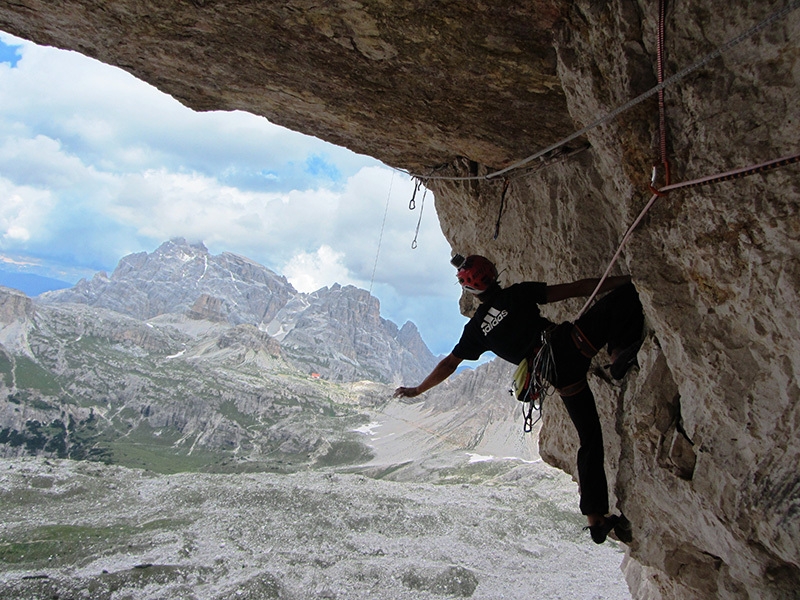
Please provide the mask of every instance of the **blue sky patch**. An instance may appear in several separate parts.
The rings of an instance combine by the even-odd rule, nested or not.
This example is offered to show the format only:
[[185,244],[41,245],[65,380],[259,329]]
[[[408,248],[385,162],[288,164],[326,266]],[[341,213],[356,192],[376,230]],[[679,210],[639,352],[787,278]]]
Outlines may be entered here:
[[[420,215],[406,208],[414,186],[412,179],[392,171],[378,161],[269,123],[266,119],[242,111],[195,113],[164,94],[114,68],[74,53],[35,45],[0,31],[0,78],[10,86],[16,102],[0,102],[0,129],[3,229],[17,228],[2,241],[0,270],[9,271],[12,264],[33,264],[13,271],[71,282],[113,270],[122,256],[139,251],[150,252],[172,236],[204,241],[213,253],[229,251],[271,268],[308,292],[337,282],[371,289],[381,302],[381,315],[399,324],[412,319],[435,355],[448,353],[465,320],[458,310],[459,289],[449,262],[450,249],[432,209],[421,221],[418,253],[410,247]],[[53,85],[53,81],[80,81],[80,85]]]
[[15,68],[21,57],[18,50],[21,46],[12,45],[8,45],[1,41],[0,42],[0,63],[9,63],[12,68]]
[[338,168],[323,156],[319,154],[314,154],[307,158],[305,166],[305,171],[309,174],[316,177],[325,177],[335,182],[342,180],[342,175]]

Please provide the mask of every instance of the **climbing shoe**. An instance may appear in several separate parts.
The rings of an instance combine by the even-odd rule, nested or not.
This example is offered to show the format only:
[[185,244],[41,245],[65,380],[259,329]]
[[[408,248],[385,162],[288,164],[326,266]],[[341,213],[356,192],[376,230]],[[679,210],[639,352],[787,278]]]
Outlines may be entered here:
[[589,529],[592,540],[597,544],[601,544],[605,542],[609,533],[613,531],[621,542],[628,543],[632,540],[631,525],[625,516],[611,515],[604,519],[603,523],[598,525],[584,527],[584,530]]
[[637,354],[644,340],[640,339],[620,352],[610,367],[610,374],[613,379],[618,380],[622,380],[630,368],[634,366],[639,367],[637,359]]
[[622,514],[620,514],[618,521],[613,530],[619,541],[628,544],[632,541],[633,537],[632,532],[632,526],[629,520]]
[[611,515],[605,518],[602,524],[584,527],[584,530],[589,529],[592,540],[597,544],[601,544],[604,543],[609,533],[612,531],[619,521],[619,517],[615,515]]

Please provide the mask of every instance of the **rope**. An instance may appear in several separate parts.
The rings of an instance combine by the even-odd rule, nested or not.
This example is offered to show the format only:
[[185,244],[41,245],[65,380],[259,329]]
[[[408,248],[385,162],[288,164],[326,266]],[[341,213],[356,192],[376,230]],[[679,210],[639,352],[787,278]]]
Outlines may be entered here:
[[633,232],[658,198],[664,196],[671,191],[699,186],[707,184],[738,179],[755,174],[761,173],[800,162],[800,153],[791,155],[743,168],[665,186],[659,190],[655,190],[652,197],[626,232],[621,241],[606,270],[600,279],[595,289],[579,313],[576,319],[583,315],[593,301],[620,255],[623,248],[630,238]]
[[[543,402],[545,397],[552,395],[555,391],[550,382],[557,381],[557,371],[554,353],[550,339],[553,329],[549,328],[541,333],[541,347],[532,361],[531,368],[531,379],[523,401],[531,403],[527,411],[523,408],[523,433],[530,433],[535,425],[542,417]],[[534,411],[538,411],[538,416],[534,421],[533,416]]]
[[[659,153],[659,159],[661,164],[664,168],[664,184],[669,186],[670,180],[670,167],[667,152],[667,133],[666,110],[664,95],[664,89],[658,91],[659,127],[660,140]],[[657,44],[657,79],[659,84],[663,83],[664,75],[664,60],[666,0],[659,0],[659,10]],[[651,184],[651,188],[654,192],[656,177],[656,167],[654,167]]]
[[388,194],[386,201],[385,210],[379,236],[375,259],[372,271],[369,289],[369,294],[371,295],[373,287],[378,260],[382,244],[382,240],[384,232],[392,190],[395,171],[393,168]]
[[[684,78],[745,40],[787,15],[800,6],[800,0],[792,0],[787,6],[776,11],[760,22],[731,39],[696,62],[676,73],[657,85],[594,121],[580,130],[524,159],[517,162],[505,168],[483,176],[441,176],[431,175],[424,178],[427,180],[471,181],[476,180],[491,180],[523,166],[535,160],[598,127],[614,119],[619,115]],[[421,177],[417,175],[409,174],[414,177]]]
[[627,231],[619,245],[608,266],[593,292],[578,314],[576,320],[581,317],[591,304],[599,292],[600,289],[620,255],[623,248],[635,229],[654,203],[656,199],[660,198],[659,194],[653,194],[653,196]]
[[499,234],[501,219],[504,211],[506,194],[509,186],[509,179],[505,177],[501,194],[500,206],[493,238],[495,240],[498,238]]
[[663,194],[670,191],[698,186],[710,183],[740,179],[747,176],[772,170],[800,162],[800,153],[786,156],[759,164],[722,173],[666,186],[658,190]]

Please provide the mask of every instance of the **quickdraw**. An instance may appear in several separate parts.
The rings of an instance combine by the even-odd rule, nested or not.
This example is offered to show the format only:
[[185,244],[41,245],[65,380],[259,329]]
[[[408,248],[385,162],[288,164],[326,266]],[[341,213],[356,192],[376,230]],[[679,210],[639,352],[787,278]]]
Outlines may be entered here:
[[[553,394],[554,390],[550,382],[557,380],[557,373],[551,341],[551,335],[556,326],[552,326],[541,333],[541,345],[534,356],[530,359],[523,360],[518,367],[512,392],[523,405],[523,429],[524,433],[530,433],[535,425],[542,417],[543,402],[544,398]],[[533,415],[534,411],[538,412],[538,416],[534,419]]]
[[[415,234],[410,247],[415,250],[418,246],[418,237],[421,224],[422,216],[424,209],[424,203],[427,192],[427,186],[424,189],[420,207],[420,212],[418,222],[416,226]],[[418,179],[415,185],[415,188],[411,199],[409,203],[409,210],[413,211],[416,207],[416,195],[419,189],[425,185],[422,179]]]

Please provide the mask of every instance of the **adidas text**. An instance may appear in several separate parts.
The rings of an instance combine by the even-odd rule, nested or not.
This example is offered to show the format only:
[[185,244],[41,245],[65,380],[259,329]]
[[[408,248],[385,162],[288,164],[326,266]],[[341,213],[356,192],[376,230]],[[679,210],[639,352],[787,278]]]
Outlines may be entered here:
[[499,311],[494,308],[490,308],[481,325],[484,335],[488,335],[496,325],[502,321],[504,317],[508,315],[508,310]]

